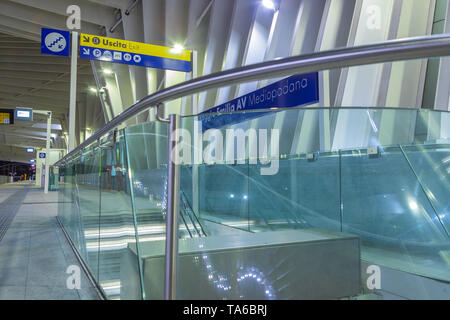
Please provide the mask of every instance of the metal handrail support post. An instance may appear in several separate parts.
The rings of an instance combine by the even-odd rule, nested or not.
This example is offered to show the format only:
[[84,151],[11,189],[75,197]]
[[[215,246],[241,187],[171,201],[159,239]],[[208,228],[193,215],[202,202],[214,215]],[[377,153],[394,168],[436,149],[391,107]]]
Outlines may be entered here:
[[178,218],[180,193],[179,172],[179,163],[175,157],[179,156],[175,153],[178,140],[178,127],[180,120],[180,115],[174,114],[170,114],[170,120],[168,138],[169,147],[168,150],[168,167],[167,200],[166,229],[165,271],[165,286],[164,290],[165,300],[176,300],[176,294],[177,260],[178,258]]
[[171,120],[164,118],[164,105],[165,104],[161,103],[156,106],[156,119],[161,122],[168,122]]

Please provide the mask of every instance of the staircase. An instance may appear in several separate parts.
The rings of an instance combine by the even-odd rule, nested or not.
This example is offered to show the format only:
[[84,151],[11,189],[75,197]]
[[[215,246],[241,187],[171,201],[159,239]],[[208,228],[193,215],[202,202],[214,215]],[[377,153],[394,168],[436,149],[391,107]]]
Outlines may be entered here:
[[[94,277],[99,283],[108,299],[115,300],[120,299],[120,263],[122,254],[127,250],[128,244],[136,242],[136,232],[133,216],[131,210],[111,211],[106,211],[102,210],[102,215],[82,216],[86,252],[88,264]],[[156,241],[165,239],[165,213],[160,209],[137,210],[138,237],[140,242]],[[180,202],[179,229],[179,239],[206,236],[206,231],[198,219],[193,212],[187,200],[186,196],[182,193]],[[120,195],[114,195],[117,203]]]

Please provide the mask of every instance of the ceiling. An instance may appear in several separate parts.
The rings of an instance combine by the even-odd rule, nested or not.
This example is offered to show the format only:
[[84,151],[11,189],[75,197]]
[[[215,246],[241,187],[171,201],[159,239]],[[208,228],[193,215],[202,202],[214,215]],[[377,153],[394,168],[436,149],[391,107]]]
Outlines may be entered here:
[[[40,34],[43,27],[67,30],[66,23],[67,16],[66,11],[67,6],[74,1],[28,0],[0,0],[0,108],[30,107],[36,110],[45,110],[52,111],[52,122],[56,125],[52,126],[52,148],[66,148],[66,142],[63,134],[68,131],[68,121],[70,74],[70,58],[40,54]],[[30,147],[40,148],[45,147],[46,127],[46,117],[35,114],[32,122],[18,121],[13,125],[0,125],[0,160],[28,162],[33,157],[26,153],[25,148]],[[101,34],[105,24],[112,24],[115,20],[114,14],[115,6],[120,2],[127,4],[127,1],[86,1],[77,1],[83,6],[82,25],[81,32],[96,34]],[[77,88],[77,106],[82,108],[86,101],[88,95],[93,95],[89,91],[89,87],[95,87],[95,82],[89,60],[78,59]]]

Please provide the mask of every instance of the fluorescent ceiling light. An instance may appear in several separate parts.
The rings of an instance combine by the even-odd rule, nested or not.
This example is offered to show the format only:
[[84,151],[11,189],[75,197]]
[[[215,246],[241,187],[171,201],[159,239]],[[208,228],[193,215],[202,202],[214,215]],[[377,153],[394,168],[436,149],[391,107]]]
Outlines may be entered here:
[[183,46],[179,44],[175,44],[171,50],[170,48],[170,52],[172,53],[179,54],[184,50],[184,47]]
[[[31,126],[34,128],[46,129],[47,128],[47,124],[45,123],[35,123]],[[52,124],[51,127],[52,130],[57,130],[61,131],[62,129],[61,125],[59,124]]]
[[266,8],[270,9],[275,10],[275,5],[273,1],[271,0],[263,0],[262,3]]

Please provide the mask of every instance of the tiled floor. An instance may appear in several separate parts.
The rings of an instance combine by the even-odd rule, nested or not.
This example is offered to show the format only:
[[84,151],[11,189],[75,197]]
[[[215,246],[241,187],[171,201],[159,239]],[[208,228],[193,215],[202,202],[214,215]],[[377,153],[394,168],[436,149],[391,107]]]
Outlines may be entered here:
[[[34,188],[31,184],[25,183],[0,185],[0,226],[0,230],[5,228],[5,224],[9,226],[2,239],[0,231],[0,300],[9,299],[77,299],[98,299],[95,289],[84,273],[56,220],[58,201],[57,192],[49,192],[46,196],[41,189]],[[72,265],[77,265],[81,271],[81,289],[69,289],[66,284],[70,274],[66,273],[67,268]],[[9,221],[4,217],[10,217]]]

